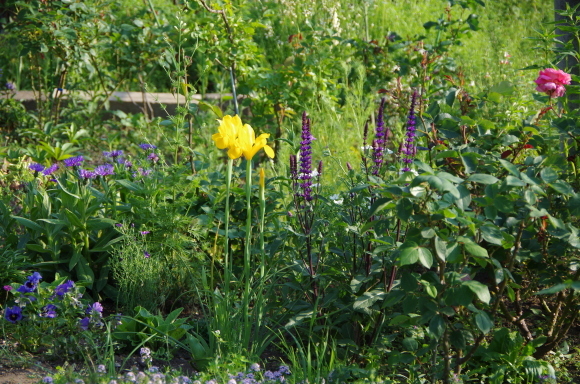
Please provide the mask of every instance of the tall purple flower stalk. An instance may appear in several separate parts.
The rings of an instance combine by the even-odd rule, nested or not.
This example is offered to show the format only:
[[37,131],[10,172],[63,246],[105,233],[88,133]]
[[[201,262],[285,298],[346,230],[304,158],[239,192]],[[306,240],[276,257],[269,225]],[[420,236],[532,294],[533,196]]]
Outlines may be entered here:
[[384,114],[385,98],[382,98],[379,109],[376,124],[375,138],[372,144],[372,152],[373,160],[374,164],[372,169],[372,173],[374,176],[378,176],[382,167],[384,160],[384,155],[386,150],[386,146],[388,137],[388,129],[385,128],[384,118]]
[[319,162],[318,167],[313,173],[312,168],[312,154],[311,143],[315,139],[311,132],[310,125],[310,120],[305,112],[302,117],[302,130],[300,151],[298,160],[296,155],[291,155],[290,160],[290,170],[294,195],[294,202],[296,210],[296,218],[306,238],[306,252],[303,259],[308,268],[308,272],[311,278],[312,297],[312,301],[315,302],[318,295],[318,285],[315,278],[318,267],[318,262],[313,258],[312,239],[312,232],[315,216],[315,207],[316,201],[312,193],[313,184],[312,179],[316,177],[319,182],[322,171],[322,162]]
[[308,202],[312,201],[313,197],[312,196],[312,158],[311,143],[315,139],[310,130],[310,120],[307,116],[306,112],[304,112],[302,118],[302,129],[300,155],[300,166],[298,178],[301,180],[300,185],[302,197]]
[[407,122],[407,127],[404,142],[402,143],[400,151],[402,155],[402,160],[404,167],[400,170],[403,172],[411,171],[410,164],[412,164],[417,151],[415,140],[416,134],[416,121],[415,110],[416,100],[418,95],[416,89],[413,93],[411,100],[411,104]]

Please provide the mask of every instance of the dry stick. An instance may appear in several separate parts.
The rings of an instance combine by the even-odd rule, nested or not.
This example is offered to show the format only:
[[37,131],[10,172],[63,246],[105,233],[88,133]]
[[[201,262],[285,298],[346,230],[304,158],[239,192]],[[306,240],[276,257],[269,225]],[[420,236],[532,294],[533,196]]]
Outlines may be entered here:
[[[514,249],[508,263],[507,269],[511,271],[515,262],[516,257],[521,247],[521,240],[525,226],[525,220],[522,220],[519,229],[515,243]],[[485,336],[482,332],[477,338],[473,346],[469,352],[463,357],[457,359],[455,367],[456,373],[460,366],[464,364],[472,358],[476,350],[484,339]],[[491,316],[494,317],[499,307],[503,293],[507,285],[507,276],[501,283],[497,295],[497,299],[494,304],[491,310]]]

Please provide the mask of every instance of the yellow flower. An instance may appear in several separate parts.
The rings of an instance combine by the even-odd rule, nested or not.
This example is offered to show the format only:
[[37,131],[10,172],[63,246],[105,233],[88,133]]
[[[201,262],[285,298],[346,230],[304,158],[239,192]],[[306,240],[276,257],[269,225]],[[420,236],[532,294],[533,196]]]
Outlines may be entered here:
[[251,160],[258,151],[263,148],[266,153],[270,158],[274,158],[275,155],[273,149],[267,145],[267,138],[269,138],[270,134],[261,134],[257,139],[253,129],[250,125],[246,124],[238,131],[238,136],[237,143],[241,150],[246,160]]
[[228,149],[228,156],[232,159],[237,159],[243,154],[237,142],[238,132],[243,128],[241,118],[237,115],[233,116],[227,115],[221,120],[217,120],[220,124],[218,128],[218,133],[212,135],[212,139],[215,141],[216,145],[219,149]]

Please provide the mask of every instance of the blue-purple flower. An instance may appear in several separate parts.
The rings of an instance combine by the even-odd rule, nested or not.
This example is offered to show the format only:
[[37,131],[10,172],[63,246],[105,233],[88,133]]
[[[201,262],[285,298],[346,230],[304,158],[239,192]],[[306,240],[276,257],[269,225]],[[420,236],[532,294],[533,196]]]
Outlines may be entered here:
[[99,317],[102,316],[103,307],[102,306],[99,302],[96,302],[91,305],[88,306],[87,311],[86,309],[87,314],[91,314],[99,316]]
[[151,161],[151,162],[155,164],[156,163],[160,160],[159,159],[158,155],[154,153],[150,153],[147,157],[147,159]]
[[119,157],[123,155],[123,150],[114,150],[109,152],[104,150],[103,155],[108,158],[112,158],[114,160]]
[[79,320],[79,325],[81,329],[86,331],[89,329],[90,319],[89,317],[82,318],[84,319]]
[[67,280],[66,282],[57,286],[54,291],[55,295],[61,298],[72,289],[76,286],[72,280]]
[[82,156],[74,156],[76,157],[71,157],[64,160],[64,162],[65,166],[70,167],[77,167],[81,165],[84,160],[84,157]]
[[57,311],[57,309],[56,305],[52,304],[47,304],[43,309],[43,313],[42,311],[41,317],[54,318],[57,316],[56,309]]
[[12,82],[9,81],[5,83],[5,88],[8,90],[12,91],[16,89],[15,84]]
[[96,178],[97,174],[93,171],[84,169],[79,169],[79,176],[84,179],[92,179]]
[[35,291],[42,277],[39,272],[34,272],[33,274],[27,277],[27,281],[17,289],[18,292],[25,293],[30,293]]
[[49,167],[43,170],[42,173],[46,176],[52,175],[55,171],[59,169],[59,167],[57,163],[56,163],[54,164],[53,164]]
[[417,151],[415,140],[416,134],[416,126],[415,108],[416,100],[418,95],[416,89],[413,93],[411,100],[411,104],[407,122],[407,128],[404,141],[401,145],[400,151],[402,155],[402,161],[404,166],[400,171],[405,172],[411,171],[410,164],[412,164]]
[[139,147],[144,150],[153,150],[157,148],[157,146],[151,144],[145,143],[141,144],[140,143]]
[[[301,146],[299,154],[300,155],[299,160],[291,158],[291,174],[298,180],[298,186],[301,190],[296,194],[303,199],[308,202],[313,201],[312,192],[312,156],[311,143],[315,139],[310,130],[310,120],[304,111],[302,118],[302,125]],[[296,169],[298,160],[300,164],[299,169]]]
[[42,165],[38,163],[32,163],[29,165],[29,169],[37,173],[45,170],[45,167]]
[[145,251],[142,253],[144,253],[144,257],[146,258],[150,258],[151,254],[149,252]]
[[97,166],[94,171],[96,175],[101,176],[113,175],[114,173],[114,166],[110,164],[105,164],[103,165]]
[[21,321],[23,317],[22,313],[22,309],[18,306],[15,306],[11,307],[7,307],[5,311],[5,319],[10,322],[15,324],[19,321]]

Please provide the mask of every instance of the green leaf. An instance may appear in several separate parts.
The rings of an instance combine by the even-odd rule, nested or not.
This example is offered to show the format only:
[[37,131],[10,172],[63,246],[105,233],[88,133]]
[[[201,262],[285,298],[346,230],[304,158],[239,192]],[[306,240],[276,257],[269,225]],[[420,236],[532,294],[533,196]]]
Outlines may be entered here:
[[498,93],[502,95],[511,95],[515,92],[515,87],[508,81],[501,81],[500,83],[495,85],[490,88],[490,91]]
[[551,188],[552,188],[557,192],[567,196],[570,196],[574,194],[574,190],[571,185],[564,181],[559,180],[549,184]]
[[396,205],[395,204],[391,198],[379,198],[374,202],[369,210],[368,216],[367,217],[369,218],[375,215],[379,212],[388,207],[388,208],[392,208]]
[[436,339],[440,339],[443,334],[444,334],[446,326],[445,321],[441,315],[434,315],[429,324],[429,330],[430,332]]
[[541,170],[540,175],[541,179],[546,183],[549,184],[554,182],[554,181],[558,180],[558,176],[557,172],[553,169],[549,167],[547,167]]
[[536,293],[536,295],[554,294],[566,289],[570,288],[570,284],[564,283],[560,283],[548,288],[544,289]]
[[476,257],[486,258],[489,257],[487,250],[477,244],[472,240],[468,238],[461,236],[457,238],[458,242],[459,242],[463,243],[465,250],[470,254]]
[[483,238],[488,242],[492,244],[499,245],[501,246],[503,244],[504,238],[500,229],[496,226],[492,224],[486,224],[482,226],[481,225],[480,230]]
[[15,216],[11,216],[11,218],[15,219],[18,223],[30,229],[37,231],[43,232],[44,228],[38,224],[28,219],[21,217]]
[[353,304],[353,310],[366,313],[364,310],[373,305],[377,301],[385,297],[386,293],[385,293],[384,289],[376,289],[369,292],[364,292],[362,296],[357,297],[357,298]]
[[406,242],[401,246],[400,253],[400,257],[399,266],[401,266],[413,264],[419,261],[427,268],[430,268],[433,262],[433,259],[430,251],[426,248],[420,246],[414,242]]
[[119,180],[116,180],[116,183],[125,188],[133,192],[139,192],[139,193],[144,191],[143,187],[131,181],[123,179]]
[[499,181],[496,177],[491,175],[485,174],[473,174],[466,180],[469,181],[474,182],[482,184],[493,184]]
[[477,281],[473,280],[467,280],[469,281],[465,281],[461,284],[467,286],[481,301],[487,304],[489,304],[491,297],[489,290],[489,288],[485,285]]
[[402,221],[407,222],[411,216],[413,212],[413,203],[407,198],[403,198],[399,200],[398,200],[396,204],[397,217],[401,219]]
[[505,169],[513,175],[517,177],[520,177],[520,173],[516,166],[510,162],[502,159],[499,160],[499,161],[503,168]]
[[486,312],[482,311],[479,311],[475,316],[475,321],[477,326],[480,330],[481,332],[485,334],[489,333],[493,326],[493,324]]

